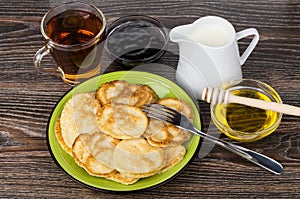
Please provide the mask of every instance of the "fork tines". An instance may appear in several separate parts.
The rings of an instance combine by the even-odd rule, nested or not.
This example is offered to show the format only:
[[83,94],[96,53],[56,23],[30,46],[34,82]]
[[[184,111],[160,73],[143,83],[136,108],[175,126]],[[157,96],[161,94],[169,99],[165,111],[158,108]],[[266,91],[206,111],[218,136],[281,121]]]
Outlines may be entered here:
[[176,115],[173,109],[166,107],[162,105],[156,104],[144,104],[146,105],[142,106],[142,110],[146,113],[148,117],[155,119],[172,123],[173,120]]

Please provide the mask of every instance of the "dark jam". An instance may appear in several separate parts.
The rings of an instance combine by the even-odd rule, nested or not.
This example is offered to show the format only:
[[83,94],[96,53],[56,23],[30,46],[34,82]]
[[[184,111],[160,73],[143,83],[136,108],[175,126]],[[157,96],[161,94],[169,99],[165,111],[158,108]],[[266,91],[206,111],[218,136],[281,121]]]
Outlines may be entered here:
[[166,35],[161,28],[150,22],[146,21],[127,21],[113,28],[113,29],[109,34],[107,40],[107,49],[110,55],[114,58],[117,63],[121,63],[128,66],[132,66],[153,61],[159,58],[163,53],[166,43]]

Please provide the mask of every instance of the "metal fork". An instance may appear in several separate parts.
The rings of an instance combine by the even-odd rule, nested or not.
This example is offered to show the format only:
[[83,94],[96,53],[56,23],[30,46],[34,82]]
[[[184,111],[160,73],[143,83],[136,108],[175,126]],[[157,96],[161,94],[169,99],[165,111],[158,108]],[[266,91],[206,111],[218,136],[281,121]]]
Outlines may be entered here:
[[201,136],[218,145],[232,152],[253,163],[273,173],[278,175],[282,174],[283,168],[281,164],[274,160],[266,156],[256,152],[234,144],[218,139],[203,132],[197,129],[189,120],[186,116],[179,112],[173,109],[157,104],[147,104],[142,107],[142,110],[146,113],[148,117],[166,122],[173,124],[179,128]]

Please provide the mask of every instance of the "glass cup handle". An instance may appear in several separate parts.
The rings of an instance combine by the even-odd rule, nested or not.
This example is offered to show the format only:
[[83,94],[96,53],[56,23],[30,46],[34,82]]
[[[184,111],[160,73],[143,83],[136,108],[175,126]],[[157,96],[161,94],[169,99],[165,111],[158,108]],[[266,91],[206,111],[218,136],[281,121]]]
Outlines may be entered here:
[[33,59],[34,65],[36,69],[38,72],[49,73],[57,76],[58,75],[59,77],[60,75],[63,80],[63,81],[72,86],[75,84],[79,83],[80,82],[69,80],[67,79],[65,74],[63,70],[60,67],[56,68],[45,68],[41,67],[41,62],[42,58],[50,53],[50,49],[48,47],[44,46],[38,50],[35,55]]
[[254,49],[257,44],[259,40],[259,36],[258,31],[254,28],[250,28],[241,31],[237,33],[236,32],[236,36],[237,40],[239,40],[245,37],[253,35],[255,36],[253,38],[249,45],[240,58],[240,64],[242,65],[244,64],[246,60]]
[[53,69],[47,68],[45,68],[41,67],[41,62],[42,58],[50,53],[50,49],[48,47],[44,46],[38,50],[35,55],[33,59],[34,65],[37,71],[40,72],[46,73],[50,73],[54,75],[56,75],[61,72],[54,68]]

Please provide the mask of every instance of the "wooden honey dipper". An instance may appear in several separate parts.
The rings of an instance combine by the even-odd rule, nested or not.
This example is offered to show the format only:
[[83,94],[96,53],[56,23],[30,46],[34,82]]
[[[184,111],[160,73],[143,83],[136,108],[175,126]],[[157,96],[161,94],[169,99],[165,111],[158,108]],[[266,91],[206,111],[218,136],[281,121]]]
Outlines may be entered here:
[[202,100],[207,101],[207,102],[216,105],[214,104],[218,104],[225,103],[223,104],[235,103],[249,106],[272,111],[279,112],[290,115],[299,116],[300,116],[300,107],[296,107],[291,105],[277,103],[275,102],[269,102],[262,100],[251,98],[243,97],[231,94],[229,90],[225,90],[217,88],[204,88],[203,92],[202,93]]

